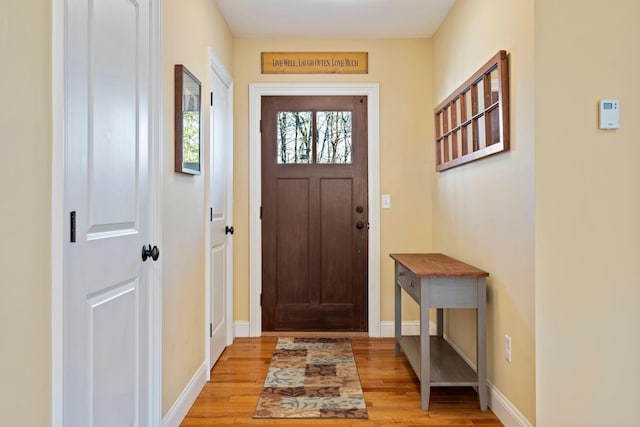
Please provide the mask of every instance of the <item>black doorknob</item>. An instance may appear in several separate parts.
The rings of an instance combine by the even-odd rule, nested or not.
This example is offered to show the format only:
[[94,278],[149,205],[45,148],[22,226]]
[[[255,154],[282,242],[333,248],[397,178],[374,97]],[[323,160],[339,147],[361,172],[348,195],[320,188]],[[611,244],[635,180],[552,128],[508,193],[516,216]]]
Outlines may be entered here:
[[356,228],[359,230],[363,229],[364,227],[364,223],[362,221],[358,221],[356,224]]
[[142,250],[142,258],[143,262],[150,258],[154,261],[156,261],[159,257],[159,251],[158,247],[154,245],[152,248],[150,244],[148,245],[143,245]]
[[232,226],[226,226],[225,229],[225,234],[229,234],[233,235],[234,233],[234,227]]

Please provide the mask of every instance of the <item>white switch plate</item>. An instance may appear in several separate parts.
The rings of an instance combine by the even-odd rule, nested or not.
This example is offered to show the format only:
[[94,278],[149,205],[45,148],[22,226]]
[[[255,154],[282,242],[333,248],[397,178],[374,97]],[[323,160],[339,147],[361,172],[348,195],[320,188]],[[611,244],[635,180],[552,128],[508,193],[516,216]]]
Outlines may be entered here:
[[383,194],[381,198],[382,208],[383,209],[390,209],[391,207],[391,200],[390,195],[386,194]]

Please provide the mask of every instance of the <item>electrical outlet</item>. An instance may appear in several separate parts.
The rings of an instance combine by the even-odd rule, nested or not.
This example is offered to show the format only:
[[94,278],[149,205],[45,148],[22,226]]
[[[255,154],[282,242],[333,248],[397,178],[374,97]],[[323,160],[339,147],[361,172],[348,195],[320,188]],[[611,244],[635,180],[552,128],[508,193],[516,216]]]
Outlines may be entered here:
[[511,362],[512,358],[512,348],[511,337],[507,335],[505,335],[504,348],[504,355],[505,359],[509,362]]

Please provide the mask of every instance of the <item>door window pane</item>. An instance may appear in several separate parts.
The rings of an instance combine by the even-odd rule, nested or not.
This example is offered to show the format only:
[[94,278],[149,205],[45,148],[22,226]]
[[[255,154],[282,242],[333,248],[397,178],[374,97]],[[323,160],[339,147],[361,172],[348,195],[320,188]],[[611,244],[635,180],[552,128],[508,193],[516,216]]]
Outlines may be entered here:
[[350,111],[328,111],[326,112],[316,112],[317,127],[316,154],[317,163],[324,164],[352,164],[352,115]]
[[305,164],[310,163],[312,153],[311,128],[312,112],[278,112],[277,117],[277,164]]

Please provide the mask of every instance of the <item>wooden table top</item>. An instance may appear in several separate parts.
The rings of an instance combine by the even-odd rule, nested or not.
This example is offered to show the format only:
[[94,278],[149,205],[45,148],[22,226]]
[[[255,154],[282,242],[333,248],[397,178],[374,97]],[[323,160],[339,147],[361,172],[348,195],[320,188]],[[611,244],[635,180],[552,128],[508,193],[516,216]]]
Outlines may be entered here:
[[390,254],[391,258],[398,262],[411,271],[418,277],[488,277],[489,273],[442,254],[434,253],[436,254]]

